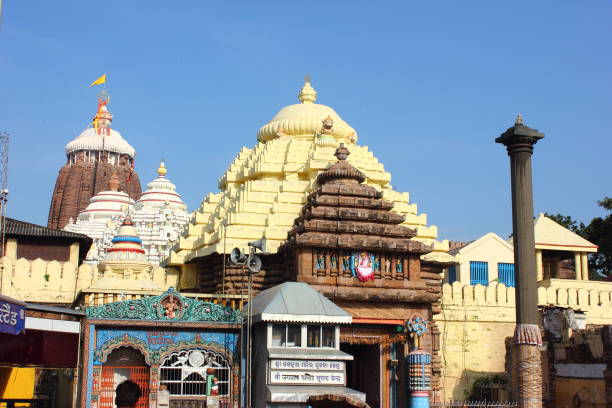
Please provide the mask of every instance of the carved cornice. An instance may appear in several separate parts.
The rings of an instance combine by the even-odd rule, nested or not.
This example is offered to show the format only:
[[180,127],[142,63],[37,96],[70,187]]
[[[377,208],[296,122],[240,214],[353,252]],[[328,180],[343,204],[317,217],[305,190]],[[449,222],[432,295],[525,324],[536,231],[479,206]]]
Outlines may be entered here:
[[240,323],[242,318],[240,311],[224,306],[185,297],[181,295],[172,288],[163,294],[158,296],[145,297],[135,300],[130,300],[111,303],[99,306],[92,306],[85,309],[88,318],[101,319],[124,319],[143,320],[197,322],[217,322]]

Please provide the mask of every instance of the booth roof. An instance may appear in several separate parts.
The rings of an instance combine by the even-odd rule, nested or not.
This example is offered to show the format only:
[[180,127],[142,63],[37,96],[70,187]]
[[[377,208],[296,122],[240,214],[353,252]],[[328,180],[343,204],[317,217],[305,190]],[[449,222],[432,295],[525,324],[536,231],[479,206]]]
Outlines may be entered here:
[[253,323],[261,321],[286,322],[325,323],[341,324],[353,322],[350,314],[336,305],[306,283],[300,282],[286,282],[261,292],[253,300],[252,307]]

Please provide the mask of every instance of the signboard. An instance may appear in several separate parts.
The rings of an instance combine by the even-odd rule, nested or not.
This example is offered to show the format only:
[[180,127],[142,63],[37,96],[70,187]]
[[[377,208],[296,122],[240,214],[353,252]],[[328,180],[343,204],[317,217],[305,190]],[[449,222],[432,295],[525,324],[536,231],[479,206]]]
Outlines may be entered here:
[[25,306],[20,305],[7,301],[6,298],[0,300],[0,333],[4,333],[16,335],[22,332],[25,327]]
[[294,384],[317,385],[346,385],[345,372],[345,363],[341,361],[303,360],[284,360],[272,359],[270,362],[270,384]]
[[344,372],[324,372],[312,371],[308,372],[302,371],[283,371],[271,370],[271,384],[297,384],[320,385],[345,385],[345,376]]

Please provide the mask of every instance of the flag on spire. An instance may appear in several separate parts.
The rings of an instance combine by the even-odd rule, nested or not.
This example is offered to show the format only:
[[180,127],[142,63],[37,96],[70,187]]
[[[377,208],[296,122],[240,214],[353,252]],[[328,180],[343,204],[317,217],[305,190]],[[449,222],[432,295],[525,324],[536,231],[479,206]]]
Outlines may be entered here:
[[103,75],[94,81],[90,84],[90,88],[92,86],[104,84],[106,83],[106,74],[103,74]]

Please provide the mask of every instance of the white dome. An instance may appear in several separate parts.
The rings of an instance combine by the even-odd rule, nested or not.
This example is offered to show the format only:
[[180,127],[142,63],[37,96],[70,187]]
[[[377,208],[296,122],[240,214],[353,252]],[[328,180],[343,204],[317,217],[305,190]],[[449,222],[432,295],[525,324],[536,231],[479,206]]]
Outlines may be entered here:
[[144,207],[163,208],[167,202],[168,209],[179,209],[185,211],[186,207],[181,197],[176,191],[176,186],[164,176],[167,172],[163,161],[158,169],[158,177],[151,182],[147,184],[147,190],[143,192],[141,196],[136,203],[136,210],[139,210]]
[[133,208],[134,202],[126,193],[117,191],[104,191],[99,193],[90,199],[90,202],[86,209],[79,213],[78,220],[82,222],[86,221],[92,218],[97,221],[105,222],[117,214],[129,211],[131,212]]
[[95,150],[100,151],[104,150],[121,154],[127,154],[133,159],[135,155],[135,150],[121,135],[118,131],[110,128],[110,135],[101,134],[97,134],[96,129],[92,128],[86,128],[79,136],[68,143],[65,148],[67,156],[68,154],[81,150]]

